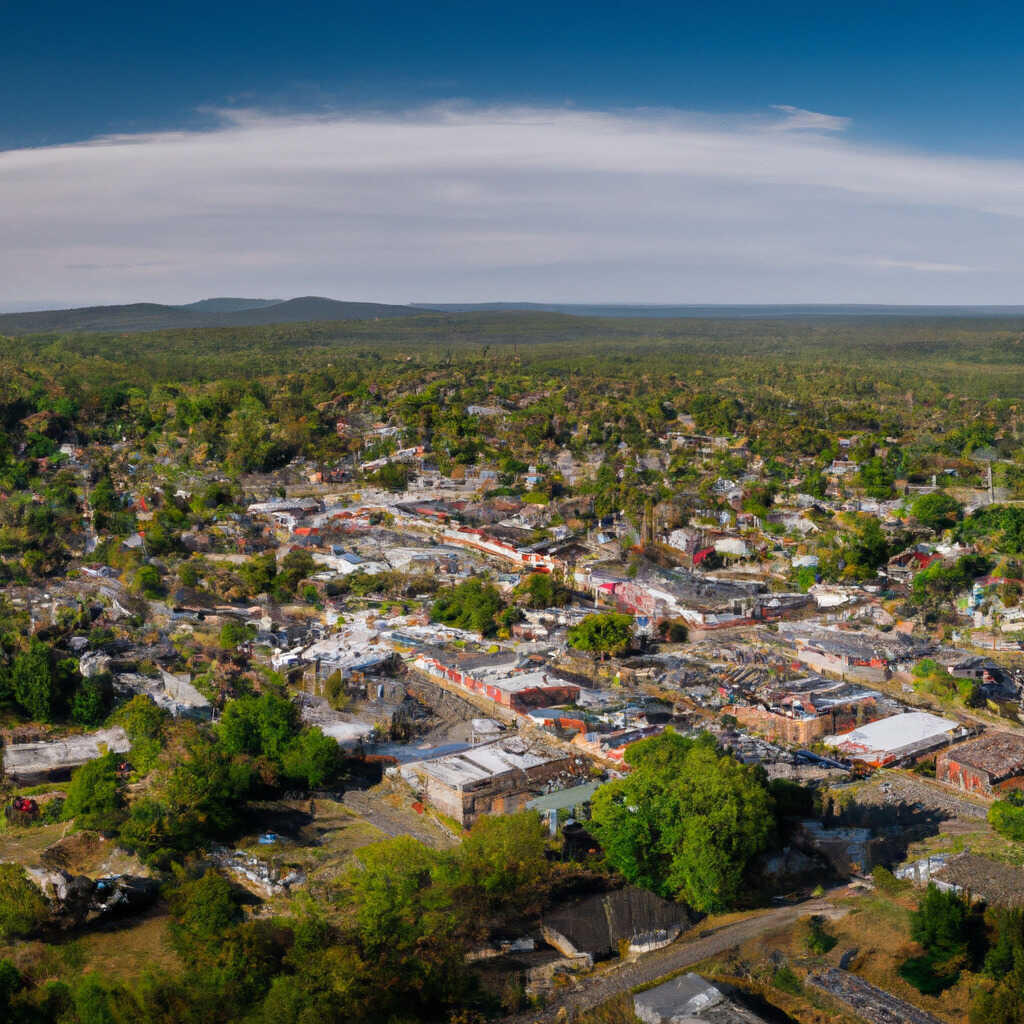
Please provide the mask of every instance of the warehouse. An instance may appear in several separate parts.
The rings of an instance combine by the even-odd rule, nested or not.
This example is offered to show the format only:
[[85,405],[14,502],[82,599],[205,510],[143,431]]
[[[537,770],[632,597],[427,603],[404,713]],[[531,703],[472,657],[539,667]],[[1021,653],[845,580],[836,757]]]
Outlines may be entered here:
[[1003,732],[987,732],[983,736],[955,746],[941,753],[936,760],[936,778],[966,791],[991,796],[1005,789],[1024,788],[1024,736]]
[[587,773],[587,761],[582,757],[568,755],[536,745],[528,746],[521,738],[514,737],[489,743],[433,760],[410,763],[401,768],[401,776],[415,788],[425,801],[466,828],[482,814],[514,812],[523,809],[528,801],[535,796],[578,783]]
[[968,731],[956,722],[923,712],[910,712],[879,720],[844,734],[825,737],[823,743],[833,748],[841,755],[877,767],[908,762],[966,737]]

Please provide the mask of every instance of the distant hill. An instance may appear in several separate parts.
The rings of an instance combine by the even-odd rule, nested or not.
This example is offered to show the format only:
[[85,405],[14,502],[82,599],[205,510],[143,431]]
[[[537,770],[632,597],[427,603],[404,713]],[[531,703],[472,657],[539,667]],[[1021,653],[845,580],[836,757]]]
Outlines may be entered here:
[[183,328],[247,326],[318,321],[364,320],[418,316],[435,311],[428,308],[360,302],[348,302],[313,296],[283,300],[214,298],[183,306],[176,306],[148,303],[0,314],[0,335],[12,336],[39,333],[64,332],[139,332]]
[[227,297],[214,297],[176,307],[177,308],[203,312],[233,312],[275,305],[285,301],[280,299],[259,299]]
[[616,304],[582,304],[511,302],[491,302],[487,303],[432,303],[430,309],[447,312],[543,312],[585,317],[646,319],[706,319],[710,320],[819,318],[868,316],[928,318],[937,317],[987,317],[1020,316],[1024,311],[1023,306],[916,306],[853,304],[668,305]]

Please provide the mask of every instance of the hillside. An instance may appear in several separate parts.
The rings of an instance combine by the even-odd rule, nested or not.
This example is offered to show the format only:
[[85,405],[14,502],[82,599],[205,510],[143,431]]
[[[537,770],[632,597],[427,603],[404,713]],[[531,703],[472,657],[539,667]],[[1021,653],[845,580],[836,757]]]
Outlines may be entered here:
[[288,300],[210,299],[184,306],[176,306],[147,303],[26,312],[0,315],[0,335],[14,336],[54,332],[141,332],[182,328],[235,327],[316,321],[364,320],[422,315],[426,310],[406,306],[340,301],[314,296],[308,296]]

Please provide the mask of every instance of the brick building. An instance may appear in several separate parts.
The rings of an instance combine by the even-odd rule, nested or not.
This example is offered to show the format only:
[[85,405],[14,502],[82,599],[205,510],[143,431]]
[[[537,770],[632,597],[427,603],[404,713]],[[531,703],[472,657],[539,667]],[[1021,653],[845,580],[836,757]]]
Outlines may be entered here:
[[991,731],[977,738],[942,751],[936,759],[936,778],[966,791],[993,797],[1006,789],[1024,788],[1024,736],[1012,733]]
[[424,801],[468,828],[481,814],[514,812],[523,809],[529,800],[545,792],[575,784],[588,775],[588,763],[585,758],[537,746],[529,746],[519,737],[511,737],[432,760],[417,762],[402,767],[401,775],[421,793]]

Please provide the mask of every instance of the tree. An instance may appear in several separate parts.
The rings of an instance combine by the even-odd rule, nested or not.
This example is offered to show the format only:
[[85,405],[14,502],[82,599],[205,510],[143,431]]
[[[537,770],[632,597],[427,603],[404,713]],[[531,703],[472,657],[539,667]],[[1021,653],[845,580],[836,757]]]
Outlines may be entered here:
[[209,839],[226,837],[237,827],[244,800],[251,790],[254,772],[251,760],[231,756],[217,744],[198,726],[180,726],[179,742],[174,749],[164,751],[157,766],[157,775],[146,796],[135,801],[120,832],[123,844],[139,851],[153,864],[163,865],[200,846]]
[[496,586],[477,579],[463,581],[451,589],[439,594],[432,608],[432,618],[447,625],[489,636],[498,630],[498,616],[506,607]]
[[530,811],[511,815],[483,816],[478,819],[457,851],[455,867],[460,900],[473,904],[483,900],[483,909],[489,913],[500,911],[523,912],[529,905],[538,905],[543,882],[549,877],[549,864],[545,855],[547,842],[542,820],[537,812]]
[[13,863],[0,863],[0,939],[7,941],[14,938],[30,935],[44,923],[49,915],[49,909],[40,891],[27,877],[21,865]]
[[344,878],[344,887],[354,910],[353,938],[365,968],[365,982],[378,1006],[378,1017],[382,1020],[409,1015],[413,1007],[420,1019],[434,1019],[443,1015],[437,1012],[465,990],[464,948],[458,937],[465,930],[467,909],[453,902],[451,889],[443,883],[442,861],[439,855],[411,837],[399,837],[368,845],[358,851],[358,862]]
[[107,715],[112,699],[112,687],[110,675],[105,674],[83,678],[72,697],[70,710],[72,722],[88,727],[97,727],[103,722]]
[[304,784],[310,789],[317,789],[335,778],[338,774],[345,759],[337,741],[331,737],[326,735],[317,727],[305,729],[293,740],[284,752],[282,762],[283,774],[288,778]]
[[668,897],[685,899],[692,907],[705,912],[733,906],[741,891],[744,874],[751,860],[766,848],[775,827],[774,805],[762,774],[719,752],[710,736],[691,741],[668,729],[664,734],[629,746],[625,759],[633,769],[628,777],[607,783],[594,795],[592,817],[595,834],[610,862],[630,881]]
[[892,494],[892,487],[894,480],[894,475],[890,469],[880,457],[874,455],[861,466],[857,480],[868,496],[880,499],[889,498]]
[[633,619],[630,615],[618,613],[597,613],[586,616],[578,625],[568,629],[568,643],[576,649],[604,656],[621,654],[628,649],[633,637]]
[[161,580],[160,574],[154,566],[146,564],[140,566],[135,573],[133,584],[133,589],[147,599],[157,599],[163,595],[164,591]]
[[240,697],[227,703],[217,728],[222,749],[229,755],[247,754],[254,756],[266,756],[280,763],[284,750],[299,731],[298,713],[294,704],[286,698],[269,693],[256,697]]
[[168,900],[172,921],[169,931],[174,948],[186,963],[193,963],[213,946],[219,944],[225,932],[243,919],[242,908],[230,883],[217,870],[209,869],[199,878],[191,880],[180,879],[171,892]]
[[222,626],[218,638],[220,647],[225,650],[234,650],[241,644],[252,638],[255,634],[253,628],[239,622],[228,620]]
[[559,584],[550,573],[535,572],[527,576],[516,588],[515,593],[529,608],[538,609],[563,606],[567,604],[571,595],[567,588]]
[[22,652],[14,659],[10,672],[10,687],[16,701],[33,720],[46,722],[52,720],[58,695],[57,680],[50,648],[45,644],[33,638],[27,651]]
[[857,527],[844,551],[844,556],[848,566],[860,577],[867,578],[873,575],[875,569],[884,564],[889,555],[889,546],[878,520],[872,516],[862,516],[859,521]]
[[1005,799],[997,800],[991,804],[987,813],[988,821],[999,834],[1018,842],[1024,841],[1024,795],[1019,791],[1010,791]]
[[116,829],[124,817],[124,802],[117,774],[117,766],[120,759],[116,753],[109,753],[79,767],[73,774],[62,813],[65,820],[74,820],[79,828],[107,831]]
[[171,714],[158,706],[152,698],[145,694],[138,694],[117,710],[114,718],[124,729],[131,743],[131,760],[135,771],[140,775],[146,775],[156,762],[163,748],[165,730]]
[[915,519],[924,526],[936,532],[954,526],[962,514],[962,506],[952,497],[941,492],[936,492],[928,494],[920,495],[911,503],[910,510]]
[[921,991],[928,994],[935,994],[955,983],[964,964],[970,937],[970,919],[967,904],[957,892],[941,890],[930,883],[928,888],[910,918],[910,937],[925,949],[924,957],[910,958],[901,965],[899,974]]

